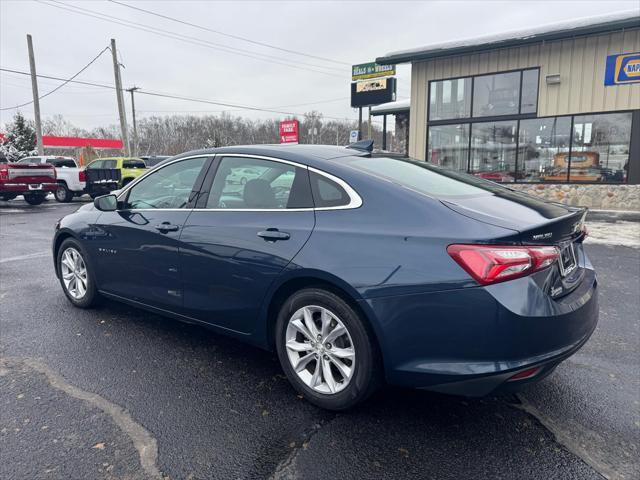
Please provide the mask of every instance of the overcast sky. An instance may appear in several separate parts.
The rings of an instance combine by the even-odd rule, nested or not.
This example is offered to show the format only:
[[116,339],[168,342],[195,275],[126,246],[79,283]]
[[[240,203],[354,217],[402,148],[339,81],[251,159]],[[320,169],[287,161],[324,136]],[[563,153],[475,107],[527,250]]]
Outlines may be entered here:
[[[130,5],[213,30],[313,56],[301,56],[181,24],[106,1],[0,0],[0,66],[21,71],[29,71],[26,34],[32,33],[38,74],[67,78],[82,68],[115,38],[123,68],[124,88],[136,85],[144,90],[299,113],[314,109],[322,111],[325,116],[355,119],[358,114],[349,107],[350,64],[365,62],[391,51],[451,40],[491,34],[582,17],[640,8],[638,1],[597,0],[551,1],[335,1],[121,1]],[[88,128],[118,123],[114,90],[70,84],[41,101],[42,117],[60,114],[77,125]],[[136,105],[139,116],[200,112],[219,114],[222,110],[252,118],[283,117],[276,113],[265,113],[137,94]],[[31,100],[30,77],[0,71],[0,108],[10,107]],[[113,85],[112,59],[109,50],[76,79]],[[399,99],[409,96],[410,65],[399,66]],[[41,78],[39,85],[41,95],[61,83]],[[10,120],[15,110],[2,110],[0,114],[0,124]],[[29,105],[21,108],[26,117],[33,118],[33,106]],[[192,37],[191,43],[156,34]],[[132,27],[111,22],[135,22],[142,25]],[[110,15],[110,21],[89,16]],[[219,47],[238,49],[235,54]],[[129,95],[126,112],[130,115]],[[83,8],[82,14],[70,10]]]

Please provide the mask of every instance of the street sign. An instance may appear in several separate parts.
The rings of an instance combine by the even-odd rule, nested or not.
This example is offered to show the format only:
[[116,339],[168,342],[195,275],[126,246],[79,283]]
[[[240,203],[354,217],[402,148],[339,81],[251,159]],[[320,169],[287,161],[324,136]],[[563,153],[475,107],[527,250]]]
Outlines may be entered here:
[[379,65],[374,62],[371,62],[352,66],[352,79],[353,81],[365,79],[392,76],[396,74],[396,65]]
[[280,122],[279,128],[280,132],[280,143],[298,143],[298,138],[299,124],[298,120],[286,120]]
[[358,141],[359,131],[357,130],[352,130],[350,131],[349,140],[349,144],[354,143]]
[[382,79],[364,81],[351,83],[351,107],[363,107],[377,105],[389,102],[395,101],[396,93],[396,78],[391,77]]

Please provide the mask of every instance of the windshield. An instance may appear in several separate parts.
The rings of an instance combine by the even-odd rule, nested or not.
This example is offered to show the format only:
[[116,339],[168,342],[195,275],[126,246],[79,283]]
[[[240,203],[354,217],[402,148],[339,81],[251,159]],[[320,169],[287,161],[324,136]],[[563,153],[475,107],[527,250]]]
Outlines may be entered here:
[[509,190],[494,183],[466,174],[441,168],[428,163],[404,158],[374,157],[358,157],[349,164],[359,169],[404,187],[435,198],[448,197],[459,197],[485,195]]

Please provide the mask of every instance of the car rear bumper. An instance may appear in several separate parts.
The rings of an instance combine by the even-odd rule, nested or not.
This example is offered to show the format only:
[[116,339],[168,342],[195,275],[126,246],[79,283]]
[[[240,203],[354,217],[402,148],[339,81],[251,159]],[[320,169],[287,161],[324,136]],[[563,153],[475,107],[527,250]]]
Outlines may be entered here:
[[[544,293],[532,278],[527,277],[487,287],[464,288],[451,291],[378,298],[366,300],[366,308],[381,320],[376,331],[383,351],[387,381],[392,384],[468,396],[482,396],[503,388],[510,388],[543,379],[560,363],[581,348],[595,330],[598,318],[597,282],[594,270],[586,267],[581,285],[563,299],[553,300]],[[532,377],[520,380],[510,380],[514,375],[533,367],[541,367]]]
[[47,182],[35,182],[31,183],[11,182],[7,182],[0,185],[0,191],[3,193],[9,193],[21,195],[26,193],[53,192],[57,189],[57,183],[54,181],[49,181]]

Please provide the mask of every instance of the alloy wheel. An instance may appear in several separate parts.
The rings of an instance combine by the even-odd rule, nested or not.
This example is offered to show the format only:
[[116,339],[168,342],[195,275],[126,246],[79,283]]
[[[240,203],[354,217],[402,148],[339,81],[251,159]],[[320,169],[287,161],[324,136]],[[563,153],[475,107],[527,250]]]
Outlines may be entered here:
[[287,325],[285,343],[288,358],[293,369],[299,378],[313,391],[324,394],[334,394],[339,392],[347,386],[354,374],[356,357],[354,345],[349,332],[344,323],[331,311],[323,307],[310,305],[300,308],[291,316]]
[[82,299],[85,295],[87,291],[88,277],[86,265],[82,256],[76,249],[70,247],[65,250],[61,257],[61,274],[65,288],[71,297],[76,300]]

